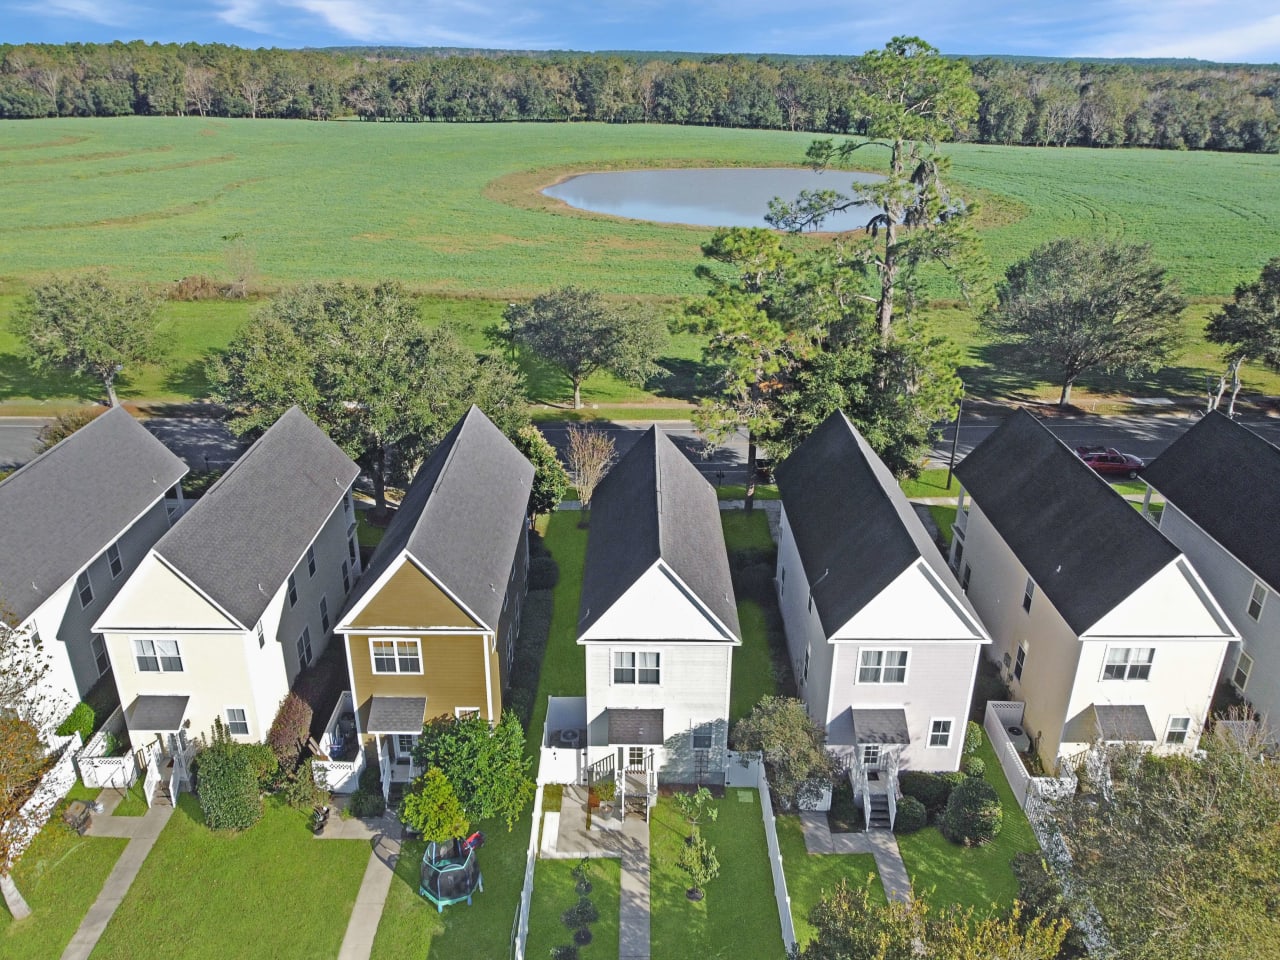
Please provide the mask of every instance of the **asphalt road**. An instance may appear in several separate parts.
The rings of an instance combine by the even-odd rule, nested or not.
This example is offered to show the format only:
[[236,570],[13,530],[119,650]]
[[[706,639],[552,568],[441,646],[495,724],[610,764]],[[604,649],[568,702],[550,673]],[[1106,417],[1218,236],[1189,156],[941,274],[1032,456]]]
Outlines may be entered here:
[[[1111,446],[1146,459],[1154,458],[1196,421],[1194,416],[1123,417],[1046,420],[1047,425],[1070,446],[1089,443]],[[147,428],[196,471],[228,466],[244,448],[219,421],[209,418],[159,418],[143,421]],[[659,427],[683,450],[710,482],[741,483],[745,478],[746,433],[741,433],[716,450],[708,450],[695,429],[684,421],[659,421]],[[33,458],[39,429],[47,420],[40,418],[0,418],[0,469],[11,469]],[[995,418],[962,419],[956,460],[962,459],[1000,424]],[[647,421],[599,426],[614,438],[618,455],[622,456],[650,425]],[[1244,420],[1248,427],[1280,446],[1280,420]],[[559,422],[540,425],[548,438],[562,455],[567,445],[567,426]],[[942,442],[931,452],[932,466],[944,466],[949,462],[953,425],[947,426]]]

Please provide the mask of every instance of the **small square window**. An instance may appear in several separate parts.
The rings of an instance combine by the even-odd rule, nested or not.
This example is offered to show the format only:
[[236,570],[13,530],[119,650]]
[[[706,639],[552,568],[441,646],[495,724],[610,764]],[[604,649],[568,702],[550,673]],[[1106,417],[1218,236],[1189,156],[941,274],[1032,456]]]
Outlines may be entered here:
[[862,764],[867,767],[878,768],[880,761],[881,749],[879,744],[863,744],[861,748],[862,752]]
[[1260,582],[1255,582],[1252,589],[1247,610],[1249,617],[1255,621],[1259,621],[1267,596],[1267,588]]
[[709,750],[712,748],[713,736],[709,730],[697,730],[692,735],[692,745],[695,750]]
[[227,731],[233,735],[247,736],[249,733],[249,727],[247,719],[247,710],[240,708],[227,708],[226,713]]
[[1024,611],[1030,611],[1035,590],[1035,585],[1032,579],[1028,576],[1024,590],[1024,596],[1022,604]]
[[316,559],[314,545],[310,545],[307,549],[306,554],[306,559],[309,577],[314,577],[316,570]]
[[123,565],[118,543],[113,543],[108,548],[106,554],[108,562],[110,574],[113,580],[122,573]]
[[85,608],[94,600],[94,594],[92,584],[87,569],[78,576],[76,583],[76,588],[81,608]]
[[643,769],[645,762],[645,747],[628,747],[628,769],[635,770]]
[[1234,685],[1239,691],[1244,692],[1246,688],[1253,665],[1253,659],[1247,654],[1242,651],[1239,655],[1235,669],[1232,676],[1232,681]]
[[291,573],[288,578],[287,584],[288,586],[288,601],[291,608],[295,606],[298,600],[298,594],[296,576]]
[[1181,745],[1186,743],[1189,732],[1191,721],[1191,717],[1171,717],[1165,739],[1165,745]]
[[933,719],[930,726],[929,746],[945,748],[950,746],[953,721],[949,719]]

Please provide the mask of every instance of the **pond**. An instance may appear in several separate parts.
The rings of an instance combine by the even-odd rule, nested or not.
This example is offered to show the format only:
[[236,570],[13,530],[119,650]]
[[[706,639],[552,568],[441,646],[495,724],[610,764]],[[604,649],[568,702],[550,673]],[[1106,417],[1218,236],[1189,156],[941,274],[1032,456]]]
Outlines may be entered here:
[[[853,171],[818,171],[794,168],[697,168],[687,169],[638,170],[583,174],[546,188],[543,193],[576,208],[633,219],[711,227],[764,226],[770,200],[777,196],[792,201],[804,190],[835,190],[847,195],[852,182],[869,183],[884,180],[881,176]],[[863,228],[873,212],[864,205],[828,218],[821,228],[826,231],[843,231]]]

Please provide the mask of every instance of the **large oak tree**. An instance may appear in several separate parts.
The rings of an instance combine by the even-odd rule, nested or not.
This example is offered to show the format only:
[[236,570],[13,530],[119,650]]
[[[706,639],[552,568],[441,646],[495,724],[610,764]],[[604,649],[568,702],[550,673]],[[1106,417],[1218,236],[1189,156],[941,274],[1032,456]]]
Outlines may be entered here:
[[1214,405],[1220,400],[1229,378],[1233,384],[1228,413],[1232,415],[1241,384],[1239,373],[1242,363],[1251,360],[1257,360],[1275,369],[1280,369],[1280,256],[1269,261],[1263,268],[1258,279],[1237,286],[1232,300],[1210,319],[1207,328],[1207,340],[1226,346],[1227,374],[1220,379]]

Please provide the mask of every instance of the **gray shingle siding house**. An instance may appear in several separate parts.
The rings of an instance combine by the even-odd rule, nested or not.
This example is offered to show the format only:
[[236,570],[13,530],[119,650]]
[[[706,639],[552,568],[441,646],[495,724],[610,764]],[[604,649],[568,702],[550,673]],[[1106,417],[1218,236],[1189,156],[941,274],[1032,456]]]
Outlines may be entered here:
[[1242,638],[1228,654],[1223,674],[1273,726],[1280,718],[1280,449],[1245,427],[1214,411],[1194,425],[1149,466],[1143,477],[1150,489],[1165,497],[1165,507],[1156,516],[1147,497],[1146,511],[1162,532],[1189,557]]
[[989,641],[985,628],[891,473],[847,418],[838,412],[827,419],[776,470],[782,505],[776,582],[793,671],[812,718],[827,729],[829,750],[870,770],[897,767],[921,770],[957,770],[980,651]]
[[350,586],[360,573],[351,488],[360,470],[324,433],[295,406],[270,427],[149,552],[117,597],[99,617],[96,628],[105,636],[130,734],[136,748],[158,735],[162,744],[180,728],[205,733],[217,717],[238,737],[258,741],[265,736],[278,707],[298,673],[323,653]]
[[51,662],[46,691],[52,713],[62,714],[109,669],[110,663],[103,641],[94,634],[93,623],[183,507],[179,482],[188,469],[123,408],[114,407],[0,482],[0,527],[4,532],[5,549],[0,552],[0,604],[21,628],[38,633]]
[[741,645],[740,629],[715,491],[664,434],[652,427],[610,471],[593,497],[578,626],[578,643],[585,648],[587,760],[633,774],[652,792],[655,779],[680,783],[722,781],[725,766],[733,649]]

